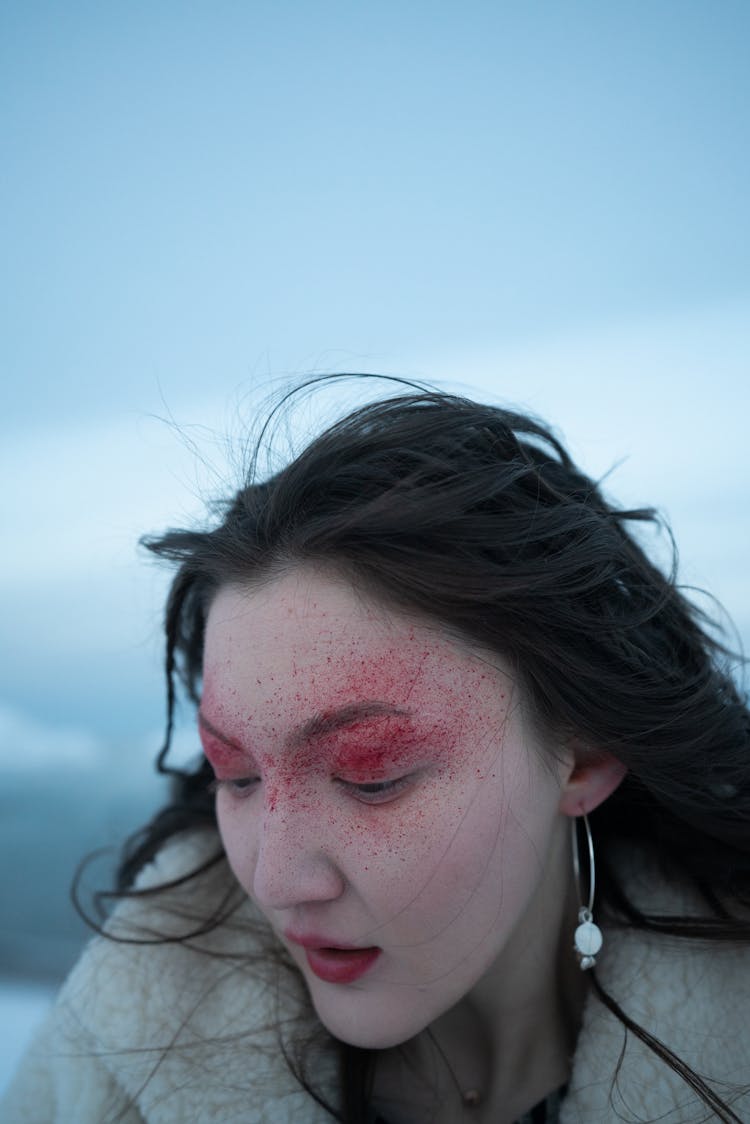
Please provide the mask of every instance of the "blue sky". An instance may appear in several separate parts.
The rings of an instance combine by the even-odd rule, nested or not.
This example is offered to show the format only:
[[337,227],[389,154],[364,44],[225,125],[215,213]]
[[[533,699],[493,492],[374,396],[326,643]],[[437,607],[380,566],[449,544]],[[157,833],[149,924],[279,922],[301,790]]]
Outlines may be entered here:
[[0,696],[0,762],[20,750],[25,760],[89,760],[101,747],[149,749],[162,713],[157,624],[166,580],[136,556],[137,535],[190,517],[234,475],[222,435],[241,437],[241,416],[281,380],[341,368],[404,373],[528,406],[558,425],[588,470],[598,475],[620,461],[609,489],[626,502],[653,502],[673,518],[687,579],[715,590],[750,637],[746,578],[748,492],[746,419],[750,403],[749,6],[742,2],[378,3],[32,3],[0,5],[0,122],[3,261],[0,441],[5,539],[0,595],[5,637]]

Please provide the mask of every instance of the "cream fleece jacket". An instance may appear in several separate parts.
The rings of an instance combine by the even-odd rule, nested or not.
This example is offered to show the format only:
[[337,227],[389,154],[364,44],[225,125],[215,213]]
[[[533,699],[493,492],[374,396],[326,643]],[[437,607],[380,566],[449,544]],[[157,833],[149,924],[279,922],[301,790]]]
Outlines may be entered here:
[[[274,974],[262,969],[271,938],[247,898],[218,928],[180,943],[141,944],[144,938],[194,931],[211,911],[236,900],[237,887],[223,860],[205,874],[167,893],[126,900],[119,906],[107,928],[132,944],[94,938],[71,974],[0,1107],[0,1119],[6,1124],[326,1124],[332,1119],[296,1082],[280,1053],[277,1028],[281,1021],[290,1041],[301,1031],[318,1037],[308,1057],[315,1086],[327,1088],[336,1104],[337,1060],[307,1003],[304,984],[294,968]],[[603,984],[627,1012],[732,1100],[737,1086],[750,1084],[750,951],[626,931],[608,931],[597,970]],[[600,1124],[607,1121],[657,1121],[661,1124],[693,1124],[714,1118],[679,1077],[621,1025],[592,994],[587,1001],[560,1124]],[[219,849],[215,834],[204,832],[174,839],[138,879],[142,891],[184,874]],[[684,892],[645,872],[629,874],[629,888],[643,908],[679,913],[691,907]],[[739,1119],[750,1122],[750,1093],[733,1100]]]

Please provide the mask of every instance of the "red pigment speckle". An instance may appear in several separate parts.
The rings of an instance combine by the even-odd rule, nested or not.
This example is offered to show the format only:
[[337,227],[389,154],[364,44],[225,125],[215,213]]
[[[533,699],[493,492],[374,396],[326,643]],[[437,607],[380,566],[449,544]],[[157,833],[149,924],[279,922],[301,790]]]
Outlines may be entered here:
[[[249,679],[249,692],[222,689],[222,672],[214,675],[202,707],[213,728],[201,730],[205,753],[221,780],[257,775],[262,776],[266,809],[281,814],[315,810],[320,801],[320,784],[339,779],[357,784],[400,778],[422,767],[434,766],[449,785],[459,754],[472,753],[498,719],[482,712],[465,674],[455,676],[439,647],[410,646],[409,640],[397,648],[382,648],[365,657],[358,643],[344,644],[334,653],[326,652],[318,668],[291,656],[283,673],[260,672]],[[405,827],[401,806],[406,801],[410,829],[424,817],[424,809],[406,797],[381,804],[350,805],[342,789],[341,804],[326,816],[326,825],[361,840],[372,856],[393,844]],[[368,705],[387,707],[396,713],[355,715],[358,707],[366,711]],[[475,683],[480,688],[489,676],[477,668]],[[350,721],[336,722],[345,711],[353,712]]]
[[213,725],[202,711],[199,715],[199,732],[202,745],[205,755],[219,777],[225,776],[240,769],[247,773],[258,768],[257,764],[246,750]]
[[320,747],[329,760],[332,771],[349,779],[380,779],[406,768],[427,751],[425,733],[420,734],[409,717],[393,716],[366,720],[347,730],[328,736]]

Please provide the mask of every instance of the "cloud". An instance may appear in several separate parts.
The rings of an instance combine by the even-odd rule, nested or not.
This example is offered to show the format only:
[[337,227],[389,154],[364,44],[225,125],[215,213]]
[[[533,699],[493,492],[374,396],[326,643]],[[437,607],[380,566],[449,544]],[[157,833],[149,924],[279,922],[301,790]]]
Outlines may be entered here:
[[106,758],[106,748],[100,739],[85,730],[72,727],[51,726],[23,713],[4,702],[0,702],[0,770],[8,772],[20,772],[48,768],[57,768],[89,770],[103,763]]
[[2,499],[4,524],[12,531],[6,538],[0,588],[32,588],[38,583],[64,583],[66,579],[127,568],[135,563],[137,538],[148,530],[157,530],[181,517],[188,520],[202,513],[205,503],[232,474],[223,449],[211,435],[222,433],[215,401],[194,403],[190,416],[199,416],[206,425],[194,449],[189,426],[182,435],[178,427],[163,419],[120,414],[105,426],[98,422],[56,428],[44,427],[4,435],[0,451],[0,472],[7,483]]

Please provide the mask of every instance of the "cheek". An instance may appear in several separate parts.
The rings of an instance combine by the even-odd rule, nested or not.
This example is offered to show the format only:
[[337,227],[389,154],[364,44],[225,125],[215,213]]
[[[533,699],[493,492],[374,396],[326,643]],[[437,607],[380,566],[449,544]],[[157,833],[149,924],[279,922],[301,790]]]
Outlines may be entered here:
[[229,805],[225,796],[219,792],[216,799],[216,814],[220,837],[230,866],[236,878],[248,893],[252,882],[252,875],[257,854],[257,842],[254,823],[247,816],[241,817]]
[[557,813],[558,788],[547,772],[538,770],[526,747],[505,746],[495,766],[482,774],[465,800],[461,800],[455,809],[452,821],[446,816],[444,823],[443,850],[433,846],[434,864],[444,885],[480,889],[493,899],[516,886],[535,881],[541,868]]
[[438,908],[446,897],[454,903],[479,883],[498,838],[498,809],[476,808],[479,788],[475,779],[461,784],[453,770],[446,768],[399,808],[386,808],[349,828],[341,837],[349,857],[348,865],[353,883],[368,889],[384,903],[389,914],[407,910],[412,906]]

